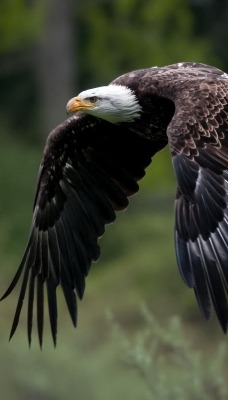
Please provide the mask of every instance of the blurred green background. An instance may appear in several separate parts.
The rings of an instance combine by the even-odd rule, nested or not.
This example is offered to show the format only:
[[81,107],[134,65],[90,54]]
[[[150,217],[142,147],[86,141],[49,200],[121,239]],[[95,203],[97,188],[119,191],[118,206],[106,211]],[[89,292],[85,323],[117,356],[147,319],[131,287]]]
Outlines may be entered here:
[[[141,192],[132,199],[128,210],[118,215],[118,222],[106,228],[107,234],[101,239],[102,255],[100,261],[92,266],[84,300],[79,306],[79,327],[74,331],[59,289],[59,328],[57,349],[53,349],[47,314],[43,351],[39,350],[34,326],[32,349],[28,349],[26,337],[26,303],[23,310],[19,328],[11,342],[7,341],[18,294],[18,287],[9,298],[0,304],[0,378],[1,396],[5,399],[88,399],[92,400],[137,399],[226,399],[227,358],[226,339],[214,318],[209,324],[201,318],[193,293],[184,285],[177,269],[173,243],[173,201],[175,194],[175,185],[169,152],[165,150],[155,157],[146,177],[141,183]],[[66,118],[65,107],[66,101],[83,89],[107,84],[117,76],[130,70],[185,61],[194,61],[208,63],[228,71],[227,39],[228,0],[2,0],[0,6],[0,188],[0,255],[1,275],[0,292],[4,292],[17,268],[23,253],[29,230],[37,171],[48,132]]]

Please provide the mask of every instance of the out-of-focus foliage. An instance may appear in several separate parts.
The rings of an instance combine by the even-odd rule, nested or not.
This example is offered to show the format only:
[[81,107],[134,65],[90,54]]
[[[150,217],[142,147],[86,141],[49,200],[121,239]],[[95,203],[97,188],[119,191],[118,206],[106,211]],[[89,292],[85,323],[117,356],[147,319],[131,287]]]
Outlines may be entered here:
[[25,0],[2,0],[0,3],[0,89],[0,135],[5,131],[9,134],[13,132],[14,134],[24,136],[28,138],[28,132],[36,131],[35,127],[39,121],[37,117],[38,91],[36,81],[35,60],[37,44],[42,35],[42,31],[44,18],[44,11],[42,1],[33,0],[29,1]]
[[207,37],[210,43],[211,47],[218,58],[218,64],[227,71],[228,69],[228,54],[226,50],[228,39],[228,31],[227,27],[228,15],[228,4],[227,0],[187,0],[193,12],[195,19],[196,33],[197,37],[203,35]]
[[[107,232],[101,240],[102,256],[99,263],[93,264],[87,280],[85,297],[79,305],[77,330],[73,328],[61,290],[57,290],[59,311],[58,324],[58,340],[57,349],[53,348],[47,312],[47,299],[45,295],[45,330],[43,352],[39,350],[36,331],[36,321],[34,317],[34,332],[31,350],[27,347],[26,324],[27,301],[25,301],[18,329],[10,344],[7,341],[18,294],[16,289],[10,297],[0,304],[0,346],[1,354],[0,373],[1,393],[12,400],[36,399],[55,400],[76,398],[94,400],[110,400],[123,399],[127,400],[152,399],[153,385],[156,391],[163,381],[165,386],[160,388],[160,393],[174,393],[180,383],[181,393],[186,392],[180,400],[188,400],[191,393],[198,394],[194,399],[203,400],[201,389],[208,385],[207,392],[215,400],[224,400],[213,395],[222,392],[223,376],[228,374],[227,366],[222,357],[221,348],[226,356],[226,349],[221,343],[225,339],[216,321],[205,322],[201,316],[194,297],[194,292],[185,286],[178,272],[175,260],[172,235],[173,229],[172,198],[155,193],[141,194],[131,199],[131,204],[127,212],[119,213],[117,222],[107,227]],[[17,160],[18,175],[15,169],[16,164],[4,157],[4,174],[1,168],[0,173],[6,180],[0,179],[0,186],[6,188],[1,204],[2,215],[0,227],[1,269],[1,291],[3,292],[10,280],[19,260],[26,238],[24,230],[28,223],[32,200],[31,188],[34,180],[35,168],[31,161],[36,155],[33,149],[11,142],[12,158]],[[113,324],[105,315],[110,309],[125,333],[112,336]],[[178,315],[183,322],[183,331],[176,328],[176,324],[169,322],[172,315]],[[141,309],[142,302],[147,304],[154,317],[151,321],[149,315],[142,314]],[[7,204],[7,193],[9,189],[9,174],[16,190],[11,189]],[[157,383],[153,381],[153,368],[155,368]],[[145,357],[150,360],[151,364],[146,362]],[[194,387],[189,392],[192,383]],[[127,347],[122,347],[127,342]]]
[[144,318],[143,326],[136,337],[132,340],[113,318],[111,313],[109,317],[112,322],[113,330],[115,334],[114,338],[118,339],[122,348],[122,359],[124,363],[137,372],[145,384],[145,394],[142,393],[141,399],[160,400],[190,400],[194,399],[205,400],[226,400],[228,396],[226,373],[225,374],[227,359],[227,345],[224,341],[214,352],[213,361],[208,363],[206,354],[201,351],[196,351],[192,346],[186,336],[181,325],[178,317],[174,317],[170,319],[168,324],[162,325],[154,317],[147,306],[143,305],[142,310],[143,320]]
[[[222,52],[214,52],[214,42],[206,30],[199,29],[198,13],[199,9],[189,0],[152,0],[78,0],[73,2],[75,9],[75,34],[72,55],[68,62],[74,65],[76,88],[72,88],[72,95],[79,90],[108,83],[120,74],[134,69],[158,65],[164,65],[180,61],[199,61],[222,66]],[[37,56],[37,45],[41,38],[45,40],[44,20],[55,21],[54,8],[52,16],[46,17],[49,1],[3,0],[0,5],[0,31],[1,35],[0,50],[1,57],[0,70],[0,84],[1,88],[0,109],[0,122],[8,126],[9,130],[31,138],[32,128],[36,127],[36,137],[46,130],[42,118],[42,105],[50,92],[48,86],[39,84],[43,81],[44,69],[40,68]],[[45,50],[47,59],[55,47],[55,35],[53,30],[50,37],[46,38],[51,47],[52,51]],[[58,69],[45,59],[44,62],[53,78]],[[56,75],[56,85],[67,86],[67,77]],[[72,7],[72,0],[66,0],[65,7]],[[66,24],[66,31],[73,22],[72,17]],[[216,22],[211,19],[211,25],[216,32]],[[12,113],[12,99],[17,106]],[[61,64],[63,55],[59,54],[57,58]],[[61,86],[56,92],[61,98]],[[62,100],[63,109],[66,101],[65,96]],[[58,3],[53,2],[53,7],[58,7]],[[226,32],[222,28],[220,23],[220,32]],[[58,22],[55,28],[59,31]]]
[[[156,376],[155,389],[160,385],[161,399],[172,398],[186,400],[190,398],[202,400],[208,393],[208,399],[221,400],[227,396],[223,375],[228,373],[222,355],[226,350],[219,345],[224,338],[216,322],[206,323],[199,314],[193,291],[188,289],[182,281],[177,269],[173,241],[173,199],[175,195],[175,187],[169,151],[165,150],[155,157],[147,179],[139,185],[148,188],[131,200],[129,210],[118,215],[116,223],[106,228],[107,233],[101,240],[102,256],[98,264],[93,264],[88,278],[85,297],[79,308],[79,321],[77,331],[73,330],[60,290],[58,290],[59,318],[58,348],[54,351],[51,341],[47,315],[45,315],[45,336],[43,353],[38,349],[35,333],[31,351],[27,348],[26,335],[26,300],[18,331],[8,346],[7,340],[18,294],[17,288],[8,299],[0,303],[0,347],[1,351],[0,380],[2,397],[19,400],[32,398],[67,399],[113,400],[117,398],[136,400],[146,398],[145,382],[153,386],[153,370]],[[74,49],[71,60],[75,67],[75,80],[79,87],[72,89],[72,96],[80,89],[106,84],[120,74],[134,69],[188,60],[205,62],[228,70],[226,45],[227,41],[227,0],[73,0],[75,8],[75,26]],[[44,145],[37,147],[37,136],[44,130],[39,118],[40,106],[46,94],[43,86],[39,84],[44,77],[37,63],[37,45],[41,36],[45,37],[43,22],[46,15],[43,6],[50,0],[0,0],[0,135],[1,139],[0,154],[0,239],[1,293],[5,290],[20,261],[26,243],[32,212],[33,197],[38,167]],[[106,307],[111,309],[125,332],[124,336],[110,337],[110,323],[105,320]],[[146,327],[139,309],[141,301],[146,301],[155,317]],[[172,314],[178,314],[183,321],[183,333],[172,323],[166,324]],[[124,353],[119,339],[129,342],[128,352]],[[154,388],[149,387],[148,399],[159,398],[153,395]],[[50,73],[54,75],[57,67],[50,61]],[[139,331],[138,340],[131,345],[131,338]],[[62,54],[58,54],[58,70],[61,70]],[[49,44],[55,45],[55,34]],[[53,0],[54,7],[58,7],[59,2]],[[68,5],[71,0],[65,0],[63,4]],[[127,354],[131,358],[126,365]],[[62,75],[60,86],[65,82]]]
[[102,0],[98,1],[86,0],[79,19],[81,41],[80,42],[81,56],[79,60],[81,72],[88,85],[93,82],[106,83],[120,74],[129,70],[148,67],[156,65],[165,65],[181,61],[215,62],[208,38],[196,36],[194,32],[194,15],[190,9],[187,1],[177,0],[167,0],[163,1],[157,0],[122,0],[110,1]]
[[42,23],[43,15],[41,4],[39,1],[34,0],[29,2],[26,0],[2,0],[0,4],[0,53],[8,53],[14,51],[24,50],[27,45],[32,43],[38,37]]

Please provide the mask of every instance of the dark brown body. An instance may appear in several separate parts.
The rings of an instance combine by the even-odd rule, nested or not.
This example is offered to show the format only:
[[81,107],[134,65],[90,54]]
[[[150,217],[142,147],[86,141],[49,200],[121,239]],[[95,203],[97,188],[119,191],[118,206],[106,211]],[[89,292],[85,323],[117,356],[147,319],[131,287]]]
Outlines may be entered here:
[[124,85],[133,90],[142,108],[141,117],[133,122],[116,125],[82,113],[67,120],[49,135],[39,173],[31,232],[23,260],[13,281],[3,298],[11,292],[24,269],[24,277],[11,333],[13,335],[18,323],[27,284],[29,281],[28,336],[31,341],[34,292],[35,282],[37,286],[37,311],[39,340],[42,345],[43,319],[43,292],[45,283],[47,290],[51,328],[54,342],[56,342],[57,318],[56,287],[61,284],[72,320],[76,326],[77,307],[76,296],[82,298],[85,286],[85,279],[93,260],[97,260],[100,254],[98,239],[104,232],[105,224],[114,221],[116,211],[128,207],[128,197],[138,191],[137,181],[142,178],[155,153],[168,144],[173,158],[173,165],[177,180],[175,239],[178,266],[187,286],[193,287],[201,309],[206,318],[210,317],[212,303],[223,330],[227,330],[228,316],[227,290],[228,286],[228,76],[221,71],[213,67],[192,63],[181,63],[166,67],[146,69],[129,73],[114,80],[111,84]]

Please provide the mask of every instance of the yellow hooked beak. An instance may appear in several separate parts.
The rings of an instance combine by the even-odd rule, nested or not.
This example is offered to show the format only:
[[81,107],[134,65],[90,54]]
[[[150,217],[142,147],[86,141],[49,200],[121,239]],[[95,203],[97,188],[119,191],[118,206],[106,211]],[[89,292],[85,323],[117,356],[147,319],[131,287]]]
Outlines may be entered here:
[[68,114],[74,113],[78,111],[81,111],[93,108],[95,107],[94,105],[86,101],[79,97],[75,97],[71,99],[70,99],[67,104],[66,109]]

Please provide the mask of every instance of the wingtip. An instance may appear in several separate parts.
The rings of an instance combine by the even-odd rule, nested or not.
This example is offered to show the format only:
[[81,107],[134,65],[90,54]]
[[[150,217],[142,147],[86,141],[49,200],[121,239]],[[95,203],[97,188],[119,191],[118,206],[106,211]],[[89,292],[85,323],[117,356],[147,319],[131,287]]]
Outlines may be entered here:
[[0,298],[0,301],[2,301],[7,298],[12,291],[14,289],[11,289],[10,286]]
[[9,339],[8,341],[10,342],[12,338],[13,337],[16,330],[16,327],[14,325],[13,323],[13,325],[10,332]]

